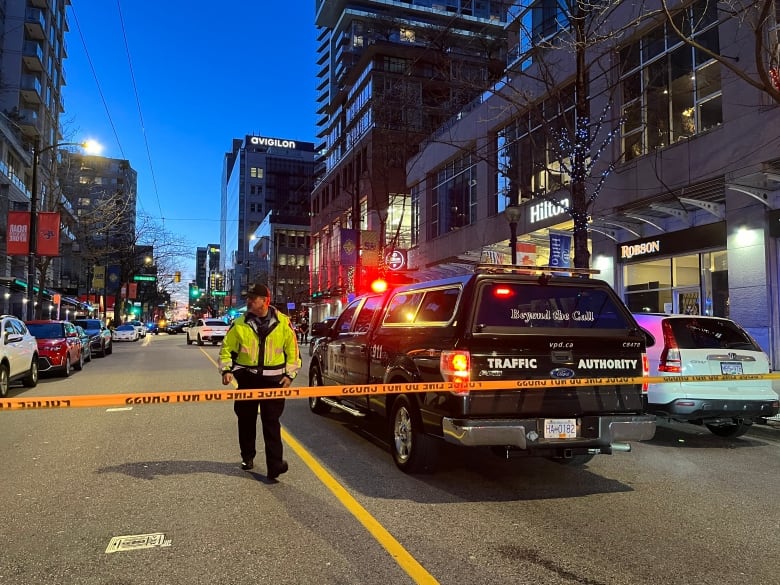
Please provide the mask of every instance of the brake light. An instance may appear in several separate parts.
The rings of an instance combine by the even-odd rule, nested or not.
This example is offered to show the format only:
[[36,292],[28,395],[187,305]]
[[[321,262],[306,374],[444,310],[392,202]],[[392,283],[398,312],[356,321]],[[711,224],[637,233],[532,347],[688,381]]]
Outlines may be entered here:
[[507,286],[498,286],[493,289],[493,293],[495,297],[504,298],[512,296],[513,292],[511,288]]
[[659,371],[673,373],[682,373],[681,356],[671,325],[666,319],[662,324],[662,330],[664,342],[664,348],[660,356]]
[[451,391],[454,395],[465,395],[469,393],[468,384],[470,377],[470,353],[467,351],[442,351],[440,357],[440,371],[444,381],[464,384],[464,389]]
[[[643,377],[649,377],[649,359],[646,353],[642,353],[642,373]],[[643,382],[642,387],[642,392],[647,393],[649,388],[649,384],[647,382]]]

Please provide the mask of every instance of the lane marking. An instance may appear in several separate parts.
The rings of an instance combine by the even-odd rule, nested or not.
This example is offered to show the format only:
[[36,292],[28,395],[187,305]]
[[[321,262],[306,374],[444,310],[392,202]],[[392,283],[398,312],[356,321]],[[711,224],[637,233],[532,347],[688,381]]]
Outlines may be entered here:
[[[300,443],[283,427],[281,431],[283,440],[291,448],[313,473],[331,492],[347,511],[363,525],[369,533],[390,555],[403,570],[412,578],[415,583],[427,585],[438,585],[438,582],[357,500],[311,455],[305,447]],[[201,349],[204,355],[218,368],[218,365],[207,352]],[[235,379],[231,384],[236,385]]]

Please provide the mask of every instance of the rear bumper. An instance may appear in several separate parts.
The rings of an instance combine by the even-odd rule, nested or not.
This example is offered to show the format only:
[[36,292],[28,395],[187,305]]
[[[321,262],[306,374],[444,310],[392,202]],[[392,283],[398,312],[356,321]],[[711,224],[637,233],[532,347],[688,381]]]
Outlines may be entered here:
[[570,439],[547,439],[543,437],[544,418],[518,419],[464,419],[442,418],[443,437],[447,442],[467,446],[510,446],[522,449],[531,449],[535,447],[606,447],[614,442],[650,440],[654,435],[656,426],[656,418],[652,415],[614,415],[610,416],[589,416],[578,420],[578,437]]
[[683,421],[696,420],[705,420],[715,418],[732,418],[753,419],[761,417],[770,417],[776,415],[779,409],[779,400],[740,400],[718,399],[695,399],[681,398],[666,404],[648,404],[648,410],[658,415]]

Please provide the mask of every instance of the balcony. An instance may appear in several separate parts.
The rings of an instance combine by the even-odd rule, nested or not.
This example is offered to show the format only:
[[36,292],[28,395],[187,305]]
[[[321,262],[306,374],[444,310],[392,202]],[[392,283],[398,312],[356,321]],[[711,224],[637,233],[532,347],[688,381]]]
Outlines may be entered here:
[[33,71],[43,71],[43,51],[41,46],[37,41],[24,41],[23,50],[23,61],[28,70]]
[[37,136],[39,133],[39,114],[37,110],[29,109],[20,109],[18,114],[22,117],[17,123],[22,129],[27,136]]
[[42,103],[41,95],[42,91],[42,86],[40,81],[37,76],[29,74],[21,75],[20,87],[20,91],[24,99],[31,104],[38,104]]
[[45,33],[46,25],[44,12],[37,8],[27,8],[25,15],[25,29],[28,39],[43,40],[46,38]]

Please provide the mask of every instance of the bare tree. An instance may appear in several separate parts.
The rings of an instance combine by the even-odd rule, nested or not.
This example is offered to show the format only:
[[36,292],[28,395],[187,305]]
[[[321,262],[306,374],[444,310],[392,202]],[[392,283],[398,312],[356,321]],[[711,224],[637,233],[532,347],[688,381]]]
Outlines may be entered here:
[[[678,7],[670,6],[668,0],[662,0],[663,11],[670,27],[682,41],[718,62],[746,83],[769,96],[776,103],[780,104],[780,0],[760,0],[750,1],[734,0],[708,1],[694,20],[681,19]],[[733,23],[737,31],[747,30],[753,42],[753,56],[743,60],[741,55],[725,55],[720,53],[720,47],[707,43],[707,37],[697,36],[700,29],[711,24],[713,18],[717,18],[720,24]]]

